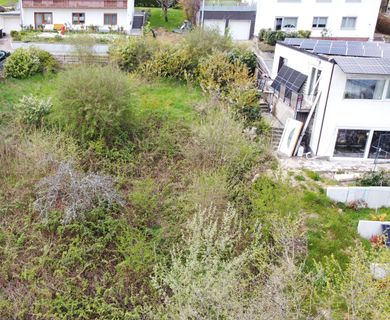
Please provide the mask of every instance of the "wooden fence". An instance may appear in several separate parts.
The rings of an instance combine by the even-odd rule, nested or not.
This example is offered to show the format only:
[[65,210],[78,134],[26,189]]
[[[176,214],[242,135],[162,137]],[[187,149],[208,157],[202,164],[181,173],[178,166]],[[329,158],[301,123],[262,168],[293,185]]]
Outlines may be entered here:
[[107,55],[91,56],[82,57],[75,55],[71,55],[65,54],[67,55],[63,55],[53,54],[54,58],[61,64],[78,64],[82,62],[88,63],[103,64],[108,64],[109,62],[109,58]]

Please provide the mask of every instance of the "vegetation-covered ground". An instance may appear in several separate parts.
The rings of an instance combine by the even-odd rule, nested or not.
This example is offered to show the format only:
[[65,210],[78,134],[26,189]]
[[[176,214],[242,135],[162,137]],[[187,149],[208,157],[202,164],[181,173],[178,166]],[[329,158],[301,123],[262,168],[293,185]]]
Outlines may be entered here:
[[[39,74],[53,63],[43,52],[18,52],[6,69],[7,79],[0,81],[0,257],[0,319],[271,319],[387,319],[388,311],[389,280],[373,280],[369,271],[369,261],[389,262],[388,250],[361,241],[356,232],[357,220],[370,217],[372,210],[356,210],[331,203],[324,194],[320,176],[312,172],[291,173],[281,172],[269,148],[266,130],[257,111],[257,98],[251,74],[251,55],[242,48],[233,48],[230,41],[211,32],[194,31],[174,47],[152,42],[148,39],[132,39],[111,49],[112,61],[120,67],[82,64],[60,70],[55,74]],[[258,135],[252,138],[243,132],[247,125],[258,126]],[[27,68],[13,67],[19,56]]]
[[186,18],[182,9],[178,9],[172,8],[168,9],[168,22],[164,21],[163,12],[161,8],[143,8],[139,7],[135,10],[150,10],[151,14],[150,20],[150,26],[152,29],[163,28],[168,29],[166,30],[172,31],[172,30],[180,27]]

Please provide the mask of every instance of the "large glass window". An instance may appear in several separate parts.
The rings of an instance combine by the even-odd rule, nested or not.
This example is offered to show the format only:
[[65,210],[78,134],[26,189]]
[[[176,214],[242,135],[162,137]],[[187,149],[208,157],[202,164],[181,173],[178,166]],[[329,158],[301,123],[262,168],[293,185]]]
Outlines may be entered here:
[[346,157],[363,158],[364,156],[366,146],[369,133],[369,130],[357,130],[343,129],[339,129],[335,146],[334,153],[334,157]]
[[390,131],[374,131],[373,134],[370,148],[369,153],[369,158],[388,159],[390,159]]
[[357,79],[347,79],[347,81],[344,96],[345,99],[381,99],[382,97],[385,81],[383,80],[358,79]]

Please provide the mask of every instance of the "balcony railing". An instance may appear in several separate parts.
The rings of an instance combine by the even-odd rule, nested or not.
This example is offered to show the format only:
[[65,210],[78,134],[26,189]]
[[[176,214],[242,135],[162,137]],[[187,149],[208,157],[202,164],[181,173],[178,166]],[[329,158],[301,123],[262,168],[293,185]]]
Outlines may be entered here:
[[82,9],[95,8],[118,9],[127,9],[127,0],[66,0],[22,0],[22,4],[24,8],[75,8]]

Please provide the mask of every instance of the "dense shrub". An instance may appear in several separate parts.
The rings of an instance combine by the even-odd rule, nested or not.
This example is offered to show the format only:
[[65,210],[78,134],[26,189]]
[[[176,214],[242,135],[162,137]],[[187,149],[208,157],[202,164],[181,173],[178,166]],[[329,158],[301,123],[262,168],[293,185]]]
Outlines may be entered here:
[[20,100],[16,105],[17,114],[17,118],[20,123],[27,126],[37,128],[42,126],[44,119],[52,110],[52,104],[50,99],[40,99],[32,95],[27,96],[23,96]]
[[123,204],[122,198],[118,195],[114,188],[112,179],[110,177],[96,174],[88,174],[86,175],[76,171],[71,163],[67,162],[60,162],[55,174],[41,180],[37,185],[38,192],[36,201],[34,203],[34,208],[39,211],[44,220],[48,222],[50,213],[56,210],[64,210],[62,224],[68,224],[74,220],[82,218],[85,213],[99,206],[111,206],[115,203],[119,204]]
[[40,67],[39,68],[39,72],[46,73],[55,72],[58,68],[58,63],[56,59],[48,52],[44,50],[37,48],[33,47],[29,49],[30,52],[33,56],[38,58]]
[[192,79],[195,72],[196,64],[191,53],[188,49],[180,47],[164,47],[159,50],[155,52],[152,59],[145,63],[141,70],[141,72],[150,76],[169,77],[184,80]]
[[262,29],[261,29],[258,36],[259,40],[260,41],[264,41],[266,44],[271,45],[275,45],[277,41],[282,41],[286,38],[309,38],[311,34],[311,31],[302,30],[289,32],[280,30]]
[[110,56],[111,60],[119,66],[123,70],[129,72],[135,71],[141,64],[151,59],[153,53],[153,49],[155,44],[143,37],[131,37],[124,42],[116,43],[110,49]]
[[257,64],[256,55],[251,51],[244,49],[236,47],[237,48],[234,48],[228,52],[228,56],[229,62],[233,63],[237,61],[241,62],[244,65],[248,68],[250,75],[254,75],[256,68]]
[[15,50],[11,56],[6,60],[4,67],[4,73],[6,77],[19,78],[26,78],[35,74],[45,72],[50,72],[55,71],[57,67],[57,63],[53,56],[49,53],[45,51],[35,48],[31,48],[27,50],[22,48],[20,48]]
[[223,109],[218,108],[210,110],[203,120],[192,128],[193,134],[193,138],[186,149],[186,157],[194,164],[204,168],[211,168],[223,165],[230,165],[244,160],[244,158],[250,157],[258,152],[258,147],[255,143],[248,140],[243,132],[244,124],[236,118],[233,112]]
[[130,114],[130,94],[129,83],[126,75],[116,68],[111,66],[89,66],[81,65],[76,68],[70,69],[60,74],[57,84],[57,90],[58,102],[53,112],[54,119],[58,121],[63,128],[67,130],[81,142],[102,139],[108,146],[112,145],[123,137],[128,137],[131,120]]
[[20,33],[19,32],[15,30],[11,30],[10,35],[14,41],[21,41],[22,38]]
[[230,62],[227,55],[221,52],[215,52],[214,54],[200,63],[198,73],[199,74],[198,79],[200,85],[204,91],[214,93],[226,101],[251,120],[256,119],[260,114],[258,104],[258,91],[255,86],[255,82],[253,78],[249,73],[248,68],[238,61]]
[[4,73],[6,77],[19,78],[26,78],[35,74],[39,72],[40,66],[38,57],[31,55],[30,51],[20,48],[15,50],[11,56],[6,60],[4,67]]
[[188,48],[191,53],[196,61],[198,61],[203,58],[210,54],[214,51],[225,51],[231,49],[233,45],[230,35],[221,36],[218,29],[200,28],[196,28],[185,35],[184,42],[184,46]]
[[362,186],[390,186],[390,173],[383,170],[378,170],[380,171],[373,171],[365,173],[362,178],[358,180],[358,184]]

